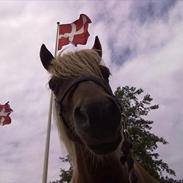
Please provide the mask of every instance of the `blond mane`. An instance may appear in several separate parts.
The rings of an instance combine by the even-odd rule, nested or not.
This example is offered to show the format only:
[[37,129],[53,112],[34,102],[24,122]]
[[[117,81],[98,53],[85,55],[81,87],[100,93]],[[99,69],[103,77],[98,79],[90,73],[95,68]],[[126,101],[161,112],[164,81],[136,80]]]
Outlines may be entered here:
[[[75,52],[71,52],[64,54],[60,54],[54,59],[50,68],[49,69],[50,74],[53,76],[65,78],[73,78],[78,77],[82,75],[93,76],[100,78],[103,78],[99,66],[101,62],[101,58],[95,50],[89,49],[84,49],[86,50],[82,50]],[[74,172],[72,173],[77,173],[77,167],[75,150],[75,146],[72,140],[71,141],[67,135],[65,127],[61,117],[60,118],[58,106],[55,103],[55,113],[54,113],[56,120],[57,125],[60,138],[60,139],[64,144],[66,148],[71,159],[71,163],[73,167]]]
[[58,55],[52,63],[52,64],[49,70],[52,75],[59,77],[70,78],[72,77],[73,78],[83,75],[89,75],[101,78],[102,76],[99,66],[101,62],[101,58],[95,50],[91,49],[86,49],[78,51],[74,52],[71,52],[63,54],[62,53]]

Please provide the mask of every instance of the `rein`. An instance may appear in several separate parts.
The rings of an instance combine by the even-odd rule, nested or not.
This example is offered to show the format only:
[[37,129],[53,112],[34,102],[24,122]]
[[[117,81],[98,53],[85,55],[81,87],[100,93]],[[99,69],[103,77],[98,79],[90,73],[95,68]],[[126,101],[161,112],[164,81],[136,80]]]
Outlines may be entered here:
[[129,176],[128,178],[130,183],[137,183],[139,178],[138,179],[138,174],[134,168],[134,161],[132,153],[133,147],[132,141],[131,141],[127,127],[127,120],[128,120],[127,116],[123,113],[122,112],[122,116],[124,119],[122,125],[123,123],[123,135],[124,139],[121,147],[122,156],[120,157],[120,161],[124,167],[126,165],[128,169],[128,175],[129,173],[128,177]]

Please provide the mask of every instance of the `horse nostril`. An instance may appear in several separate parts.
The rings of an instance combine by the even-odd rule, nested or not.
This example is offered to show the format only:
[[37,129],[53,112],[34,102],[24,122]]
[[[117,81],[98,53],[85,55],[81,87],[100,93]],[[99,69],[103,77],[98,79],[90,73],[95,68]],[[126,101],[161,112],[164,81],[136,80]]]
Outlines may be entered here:
[[74,114],[75,122],[75,126],[76,130],[83,134],[89,134],[98,139],[102,139],[113,138],[119,132],[121,127],[120,124],[121,115],[118,107],[114,102],[107,98],[103,98],[96,101],[90,101],[75,108]]
[[74,115],[77,125],[83,128],[88,128],[89,126],[89,121],[87,113],[87,110],[83,107],[77,107],[75,110]]

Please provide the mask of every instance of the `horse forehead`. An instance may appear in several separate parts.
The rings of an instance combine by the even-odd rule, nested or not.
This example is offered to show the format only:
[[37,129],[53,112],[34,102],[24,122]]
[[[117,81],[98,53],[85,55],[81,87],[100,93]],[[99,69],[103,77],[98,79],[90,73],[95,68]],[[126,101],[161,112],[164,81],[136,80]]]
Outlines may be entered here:
[[96,82],[90,81],[86,81],[82,83],[80,83],[75,92],[75,96],[80,97],[88,97],[93,99],[93,100],[97,99],[97,97],[103,96],[107,96],[106,92],[104,90],[100,85],[95,83]]
[[97,103],[102,98],[108,97],[108,95],[101,86],[92,81],[85,81],[75,85],[72,85],[72,81],[74,80],[72,80],[63,82],[59,88],[58,93],[56,93],[56,100],[58,101],[62,101],[61,103],[65,105],[74,107],[75,106],[80,105],[83,103],[90,103],[92,102]]
[[86,81],[79,84],[81,85],[79,87],[81,91],[83,90],[87,90],[91,92],[94,90],[101,90],[101,86],[93,81],[91,80]]

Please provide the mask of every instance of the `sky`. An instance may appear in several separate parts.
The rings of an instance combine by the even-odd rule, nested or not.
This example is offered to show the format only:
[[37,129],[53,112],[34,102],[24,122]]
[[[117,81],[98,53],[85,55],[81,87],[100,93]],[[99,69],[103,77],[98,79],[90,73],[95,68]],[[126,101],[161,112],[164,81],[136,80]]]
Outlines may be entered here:
[[[133,86],[144,89],[144,93],[152,94],[154,104],[159,104],[160,108],[149,115],[148,119],[154,120],[152,132],[159,136],[164,137],[169,143],[166,145],[160,145],[158,151],[162,159],[169,164],[170,168],[175,169],[178,179],[183,178],[182,172],[183,168],[183,157],[182,153],[183,147],[182,139],[183,125],[183,110],[182,105],[183,91],[183,10],[183,1],[169,0],[115,0],[88,1],[84,0],[71,1],[67,0],[57,1],[6,1],[0,0],[0,103],[2,104],[9,101],[14,111],[11,115],[12,121],[11,125],[0,127],[0,183],[36,183],[41,182],[45,142],[50,93],[48,85],[49,76],[41,64],[39,57],[40,44],[45,43],[52,53],[54,52],[56,29],[56,22],[65,23],[70,23],[78,19],[80,14],[83,13],[89,16],[93,23],[89,25],[90,36],[86,46],[78,46],[79,49],[92,47],[95,36],[98,35],[103,47],[103,59],[106,65],[110,68],[112,75],[110,81],[113,90],[119,86]],[[48,181],[59,179],[59,168],[64,166],[58,158],[66,154],[65,148],[60,144],[54,120],[52,124],[50,155]]]

